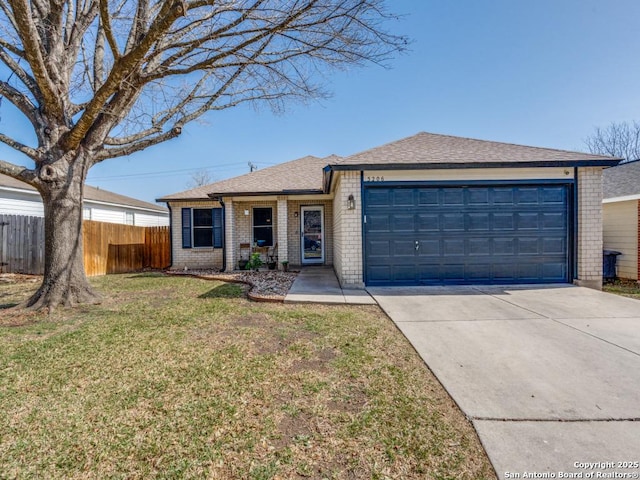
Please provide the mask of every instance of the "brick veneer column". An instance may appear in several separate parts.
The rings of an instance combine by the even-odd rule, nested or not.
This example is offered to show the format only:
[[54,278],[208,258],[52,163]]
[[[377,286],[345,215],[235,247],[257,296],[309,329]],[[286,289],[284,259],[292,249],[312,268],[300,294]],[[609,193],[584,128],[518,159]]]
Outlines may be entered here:
[[[277,199],[277,231],[278,253],[278,262],[288,261],[288,230],[287,226],[288,218],[288,205],[286,196],[279,196]],[[279,264],[277,268],[281,269],[281,264]]]
[[578,168],[578,226],[577,239],[578,277],[576,284],[592,288],[601,289],[603,268],[602,259],[603,239],[602,216],[602,168],[595,167],[591,168]]
[[223,198],[225,205],[225,235],[226,271],[234,271],[237,267],[236,249],[235,230],[235,210],[233,200],[230,198]]
[[[340,179],[335,191],[334,204],[334,266],[339,280],[343,288],[363,288],[362,233],[362,207],[360,171],[345,171],[340,173]],[[347,208],[348,198],[351,194],[355,200],[355,209],[351,210]]]

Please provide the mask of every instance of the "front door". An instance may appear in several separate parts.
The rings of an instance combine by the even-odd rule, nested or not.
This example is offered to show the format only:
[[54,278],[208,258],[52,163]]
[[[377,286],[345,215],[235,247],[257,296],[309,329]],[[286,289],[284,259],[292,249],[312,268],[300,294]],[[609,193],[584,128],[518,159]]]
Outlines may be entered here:
[[320,264],[324,263],[324,230],[323,226],[324,218],[322,206],[306,206],[301,208],[301,234],[302,264]]

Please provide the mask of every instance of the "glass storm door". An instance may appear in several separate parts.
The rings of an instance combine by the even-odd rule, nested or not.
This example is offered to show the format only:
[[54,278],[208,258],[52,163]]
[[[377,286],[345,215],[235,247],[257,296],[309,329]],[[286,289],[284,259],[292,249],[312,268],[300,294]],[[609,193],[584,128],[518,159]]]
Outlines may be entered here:
[[324,262],[324,251],[323,206],[316,206],[314,207],[301,207],[302,259],[302,264],[320,264]]

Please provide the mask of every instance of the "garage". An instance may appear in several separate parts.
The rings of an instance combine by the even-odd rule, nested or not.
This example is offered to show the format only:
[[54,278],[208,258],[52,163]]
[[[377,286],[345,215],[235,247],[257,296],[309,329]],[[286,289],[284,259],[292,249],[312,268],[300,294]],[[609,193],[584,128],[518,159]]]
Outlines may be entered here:
[[365,184],[363,192],[364,271],[365,283],[370,286],[395,285],[497,284],[568,283],[571,277],[572,242],[571,225],[572,184],[556,182],[533,184],[515,182],[484,185],[386,185],[382,183]]

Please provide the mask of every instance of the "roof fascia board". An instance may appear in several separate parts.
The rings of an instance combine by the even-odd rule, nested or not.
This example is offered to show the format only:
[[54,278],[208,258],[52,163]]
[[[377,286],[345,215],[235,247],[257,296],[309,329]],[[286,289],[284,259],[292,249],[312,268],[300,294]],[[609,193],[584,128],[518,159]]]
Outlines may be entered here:
[[633,194],[635,195],[630,195],[624,196],[614,197],[603,199],[603,203],[611,203],[622,202],[627,201],[640,200],[640,194]]
[[283,190],[279,191],[257,192],[235,192],[213,193],[208,194],[209,199],[215,199],[223,197],[247,197],[270,196],[281,196],[286,195],[290,196],[307,195],[320,195],[324,193],[323,190],[315,189],[309,189],[305,190]]
[[0,186],[0,190],[9,191],[11,192],[22,193],[30,194],[40,196],[39,192],[36,190],[27,189],[12,187]]
[[423,163],[401,164],[374,164],[332,165],[328,166],[333,170],[338,171],[371,170],[419,170],[442,169],[486,168],[520,168],[543,167],[604,167],[617,165],[619,161],[615,159],[610,160],[546,161],[508,162],[484,162],[462,163]]
[[88,204],[92,204],[108,206],[112,206],[122,208],[152,212],[158,214],[169,215],[169,212],[164,210],[156,210],[151,208],[147,208],[143,207],[120,203],[114,203],[101,201],[90,199],[85,198],[82,203]]

